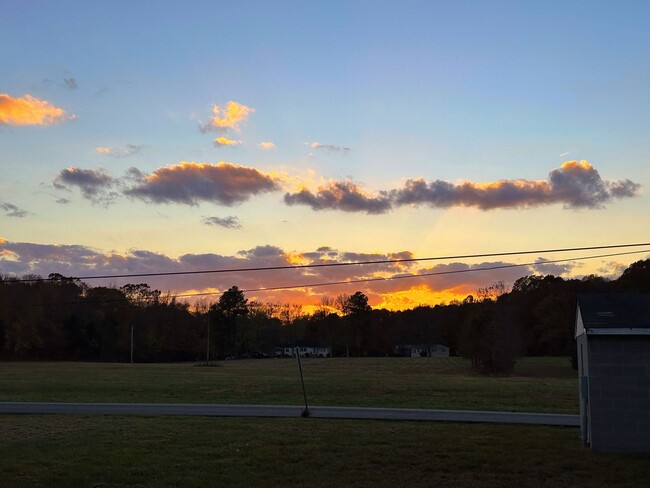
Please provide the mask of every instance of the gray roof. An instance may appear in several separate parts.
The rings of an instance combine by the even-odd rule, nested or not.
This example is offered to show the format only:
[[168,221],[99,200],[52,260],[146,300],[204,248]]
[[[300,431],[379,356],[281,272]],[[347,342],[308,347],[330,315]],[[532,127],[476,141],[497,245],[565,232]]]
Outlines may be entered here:
[[607,294],[578,294],[578,305],[585,329],[611,328],[618,329],[650,328],[650,294],[636,293],[611,293]]

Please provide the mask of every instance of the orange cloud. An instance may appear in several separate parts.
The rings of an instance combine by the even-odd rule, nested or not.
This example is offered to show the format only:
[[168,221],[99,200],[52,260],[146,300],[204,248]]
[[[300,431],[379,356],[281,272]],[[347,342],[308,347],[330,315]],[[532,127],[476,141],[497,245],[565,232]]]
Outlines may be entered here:
[[229,139],[229,138],[222,136],[217,138],[214,141],[215,146],[218,147],[228,146],[233,147],[238,145],[241,144],[241,141]]
[[49,125],[67,120],[74,119],[74,116],[68,116],[64,110],[53,105],[50,102],[36,98],[26,94],[23,97],[15,98],[5,93],[0,93],[0,124],[5,125],[23,126],[32,125]]
[[214,105],[212,109],[213,115],[212,119],[201,127],[201,132],[206,132],[210,130],[226,132],[229,129],[239,130],[239,124],[245,120],[255,109],[244,105],[234,101],[229,101],[224,108]]
[[261,142],[257,145],[261,148],[264,149],[272,149],[276,148],[276,145],[272,142]]
[[418,285],[407,289],[379,295],[373,301],[372,305],[377,308],[382,308],[390,310],[402,310],[414,308],[421,305],[430,305],[434,304],[447,303],[453,300],[462,300],[468,295],[464,293],[457,293],[453,290],[434,291],[426,285]]

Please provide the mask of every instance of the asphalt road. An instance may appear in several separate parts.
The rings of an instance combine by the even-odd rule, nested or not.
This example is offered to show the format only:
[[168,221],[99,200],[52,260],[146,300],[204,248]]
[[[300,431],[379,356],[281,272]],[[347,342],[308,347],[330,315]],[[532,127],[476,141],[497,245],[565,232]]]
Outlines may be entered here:
[[[175,415],[241,417],[301,417],[304,410],[304,406],[264,405],[196,404],[132,403],[52,403],[30,402],[0,402],[0,414],[90,414],[113,415]],[[580,423],[579,415],[509,412],[384,408],[347,407],[309,406],[309,417],[314,418],[437,421],[549,425],[578,427]]]

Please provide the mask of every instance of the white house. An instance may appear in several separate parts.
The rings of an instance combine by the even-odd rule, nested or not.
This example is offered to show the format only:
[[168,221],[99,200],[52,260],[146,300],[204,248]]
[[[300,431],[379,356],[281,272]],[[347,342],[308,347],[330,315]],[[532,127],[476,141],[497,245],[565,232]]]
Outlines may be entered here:
[[318,342],[298,341],[292,346],[288,346],[284,348],[284,355],[287,356],[295,357],[297,348],[301,357],[331,357],[331,349],[327,346],[321,346]]
[[395,355],[407,357],[449,357],[449,349],[447,346],[440,344],[418,344],[416,345],[396,345],[394,351]]

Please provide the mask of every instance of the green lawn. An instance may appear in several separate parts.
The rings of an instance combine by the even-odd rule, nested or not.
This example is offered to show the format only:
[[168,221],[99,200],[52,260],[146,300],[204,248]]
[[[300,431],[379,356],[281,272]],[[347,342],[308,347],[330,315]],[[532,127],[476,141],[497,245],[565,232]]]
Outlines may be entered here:
[[252,486],[377,487],[599,487],[646,487],[650,478],[650,456],[596,454],[580,446],[577,429],[530,426],[414,422],[295,419],[243,419],[223,418],[53,415],[49,416],[0,415],[0,487],[27,487],[248,487]]
[[[457,358],[335,358],[331,359],[303,359],[303,367],[309,402],[313,405],[331,405],[493,410],[578,413],[577,371],[572,370],[567,358],[526,358],[519,361],[513,375],[502,377],[489,377],[478,375],[471,370],[467,361]],[[212,367],[183,364],[24,363],[4,363],[0,365],[0,401],[125,402],[302,404],[303,399],[295,359],[223,361]]]
[[[542,487],[647,486],[650,478],[650,456],[602,455],[581,447],[578,429],[534,426],[419,422],[189,417],[45,415],[0,415],[0,487],[156,487],[269,486],[378,487],[424,486],[482,487],[505,486]],[[475,374],[463,359],[368,358],[364,359],[309,359],[302,362],[311,405],[354,405],[527,411],[577,413],[577,375],[566,358],[529,358],[520,360],[513,375],[505,377],[486,377]],[[163,402],[301,404],[302,397],[295,359],[229,361],[210,367],[182,364],[0,363],[0,401]]]

